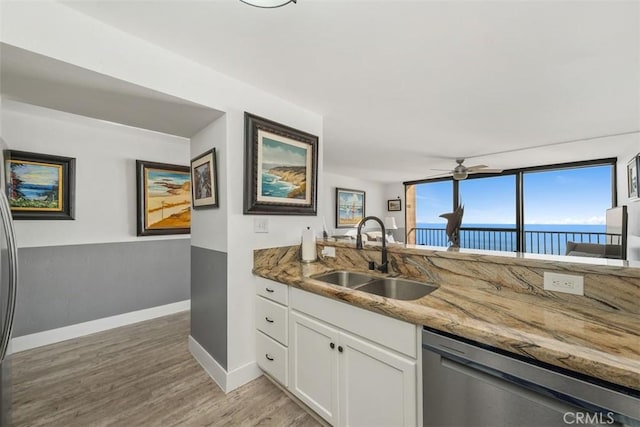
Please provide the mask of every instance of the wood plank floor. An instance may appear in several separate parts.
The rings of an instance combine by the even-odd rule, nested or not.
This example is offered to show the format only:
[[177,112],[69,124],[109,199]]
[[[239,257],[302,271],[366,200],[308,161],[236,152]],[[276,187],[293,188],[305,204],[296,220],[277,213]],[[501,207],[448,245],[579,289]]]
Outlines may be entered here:
[[319,423],[263,376],[225,395],[188,352],[189,312],[185,312],[18,353],[13,356],[13,426],[265,426],[319,426]]

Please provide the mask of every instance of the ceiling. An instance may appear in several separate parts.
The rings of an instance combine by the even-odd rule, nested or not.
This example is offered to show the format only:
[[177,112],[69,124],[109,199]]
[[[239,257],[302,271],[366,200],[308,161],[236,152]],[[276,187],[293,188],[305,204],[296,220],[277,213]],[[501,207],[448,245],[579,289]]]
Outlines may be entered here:
[[9,99],[58,110],[159,132],[190,138],[223,114],[222,112],[175,97],[158,92],[12,46],[0,42],[0,70],[2,95]]
[[[193,1],[70,1],[63,4],[99,20],[318,113],[324,116],[324,162],[326,171],[382,181],[418,179],[438,173],[429,169],[455,167],[454,157],[476,157],[467,164],[485,163],[491,167],[508,168],[554,163],[569,155],[569,161],[611,156],[611,151],[601,139],[555,146],[562,142],[640,131],[640,1],[498,1],[302,0],[278,9],[258,9],[233,0]],[[524,153],[516,151],[533,147],[545,147]]]

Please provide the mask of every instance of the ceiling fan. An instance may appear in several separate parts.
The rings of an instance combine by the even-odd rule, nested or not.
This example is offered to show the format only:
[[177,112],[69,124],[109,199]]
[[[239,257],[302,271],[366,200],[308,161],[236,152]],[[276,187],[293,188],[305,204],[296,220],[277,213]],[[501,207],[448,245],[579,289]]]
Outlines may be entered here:
[[[464,166],[463,163],[465,159],[461,158],[462,159],[455,159],[457,166],[452,170],[445,170],[449,173],[445,174],[437,175],[435,176],[446,176],[450,175],[456,180],[463,180],[467,178],[469,174],[482,173],[500,173],[504,170],[500,169],[491,169],[484,165]],[[442,169],[431,169],[434,170],[440,170],[445,171]]]

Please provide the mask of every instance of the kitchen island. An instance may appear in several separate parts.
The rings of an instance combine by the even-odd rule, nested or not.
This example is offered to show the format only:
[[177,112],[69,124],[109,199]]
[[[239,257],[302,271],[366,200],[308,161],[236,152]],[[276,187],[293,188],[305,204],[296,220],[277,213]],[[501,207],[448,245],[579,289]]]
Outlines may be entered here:
[[[318,274],[336,270],[360,271],[375,274],[367,269],[369,261],[380,261],[380,246],[374,244],[366,245],[364,250],[356,250],[353,243],[328,240],[317,243],[318,254],[327,246],[335,248],[337,256],[320,258],[317,262],[306,264],[300,262],[299,247],[295,246],[255,250],[253,274],[407,322],[425,326],[529,358],[637,392],[640,388],[640,324],[638,303],[640,295],[640,266],[634,263],[606,260],[588,261],[572,257],[550,257],[460,250],[454,251],[419,246],[395,245],[389,247],[389,274],[435,284],[439,289],[415,301],[400,301],[325,283],[311,278]],[[543,271],[580,275],[584,276],[584,296],[545,291],[542,284]]]

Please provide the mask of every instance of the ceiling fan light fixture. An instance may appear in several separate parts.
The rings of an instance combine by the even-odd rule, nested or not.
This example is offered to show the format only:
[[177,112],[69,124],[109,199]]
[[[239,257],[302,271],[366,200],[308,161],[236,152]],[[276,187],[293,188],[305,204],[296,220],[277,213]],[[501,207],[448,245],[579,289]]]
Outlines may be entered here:
[[453,169],[452,174],[453,178],[456,180],[463,180],[467,178],[468,176],[468,169],[461,164],[463,160],[461,161],[457,160],[459,164]]
[[455,180],[463,180],[467,178],[468,177],[468,173],[465,169],[465,171],[456,171],[454,170],[452,175]]
[[264,8],[276,8],[284,6],[290,3],[296,4],[297,0],[240,0],[241,2],[255,7]]

